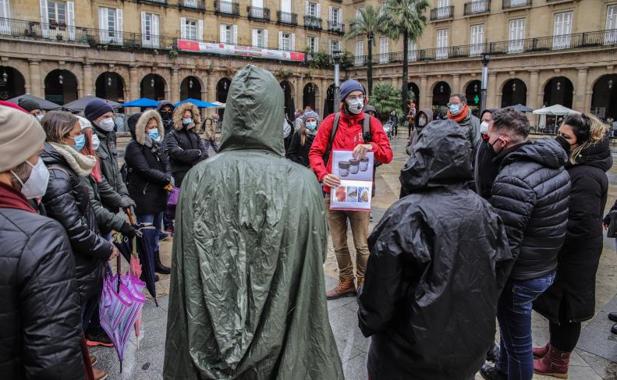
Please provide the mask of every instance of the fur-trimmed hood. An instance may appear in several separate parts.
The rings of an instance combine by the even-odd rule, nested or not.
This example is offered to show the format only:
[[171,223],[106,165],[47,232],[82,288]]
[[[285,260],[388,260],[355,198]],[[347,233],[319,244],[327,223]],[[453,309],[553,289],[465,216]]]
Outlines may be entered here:
[[178,106],[174,111],[173,117],[174,129],[177,130],[183,130],[182,120],[182,116],[186,110],[190,110],[192,114],[193,121],[195,125],[194,129],[198,128],[201,124],[201,119],[198,107],[191,103],[185,103]]
[[161,117],[159,113],[155,110],[149,110],[144,112],[143,112],[137,121],[134,128],[134,133],[133,133],[135,141],[141,145],[144,145],[150,147],[152,146],[152,142],[149,136],[146,132],[146,127],[150,119],[154,118],[157,122],[158,128],[159,133],[161,137],[162,142],[164,137],[165,132]]

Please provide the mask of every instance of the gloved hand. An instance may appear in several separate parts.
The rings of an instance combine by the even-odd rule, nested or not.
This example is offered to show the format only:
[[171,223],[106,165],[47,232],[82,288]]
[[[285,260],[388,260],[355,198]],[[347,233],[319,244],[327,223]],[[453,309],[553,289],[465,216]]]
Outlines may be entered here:
[[129,237],[132,238],[136,236],[136,230],[133,226],[126,222],[125,221],[123,225],[120,229],[120,232]]
[[125,209],[128,208],[132,207],[136,207],[136,203],[129,197],[127,196],[123,196],[121,202],[121,208]]

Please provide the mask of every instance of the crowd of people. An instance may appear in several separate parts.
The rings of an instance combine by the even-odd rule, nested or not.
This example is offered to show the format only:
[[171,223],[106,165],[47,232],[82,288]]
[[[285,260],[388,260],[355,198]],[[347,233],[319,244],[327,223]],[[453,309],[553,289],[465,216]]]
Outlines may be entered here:
[[[161,102],[158,108],[130,115],[127,122],[132,139],[125,149],[123,167],[118,160],[113,109],[98,98],[87,105],[82,116],[60,111],[43,112],[30,100],[19,105],[0,103],[0,268],[0,292],[7,301],[0,311],[5,349],[0,355],[0,372],[12,379],[104,379],[108,375],[96,367],[88,346],[112,344],[98,321],[98,305],[104,277],[111,273],[109,260],[121,254],[111,241],[114,230],[132,238],[141,226],[156,226],[161,240],[174,236],[171,268],[164,265],[156,250],[156,272],[171,275],[164,371],[165,379],[272,378],[343,379],[341,362],[328,317],[327,300],[357,295],[359,328],[371,341],[367,363],[369,379],[472,379],[478,370],[485,379],[531,380],[533,373],[567,378],[570,354],[577,344],[582,322],[593,317],[595,309],[595,277],[602,249],[603,230],[617,214],[617,206],[603,219],[608,189],[607,172],[612,165],[607,126],[589,114],[572,114],[563,120],[557,138],[530,139],[528,118],[513,109],[484,110],[479,119],[473,115],[462,94],[451,95],[445,120],[433,120],[431,111],[409,108],[409,158],[400,174],[401,194],[369,235],[370,212],[330,209],[330,192],[342,184],[332,170],[333,151],[348,150],[358,160],[372,153],[376,165],[388,164],[394,159],[390,141],[361,83],[349,79],[340,85],[340,109],[323,120],[310,107],[297,116],[293,126],[285,119],[282,90],[271,72],[249,65],[237,73],[229,89],[220,144],[210,123],[200,136],[201,114],[196,105]],[[323,270],[329,233],[339,268],[336,287],[325,290]],[[549,319],[550,341],[533,348],[531,334],[532,309]],[[355,247],[355,260],[348,244],[348,227]],[[494,343],[498,323],[500,340]]]

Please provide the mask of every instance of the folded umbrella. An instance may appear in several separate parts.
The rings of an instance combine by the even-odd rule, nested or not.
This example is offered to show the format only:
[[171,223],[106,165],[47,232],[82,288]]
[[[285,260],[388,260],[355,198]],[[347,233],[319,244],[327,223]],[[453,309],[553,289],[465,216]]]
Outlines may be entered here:
[[158,251],[159,233],[158,229],[151,224],[140,224],[138,230],[141,236],[138,235],[136,239],[137,243],[137,251],[138,253],[142,271],[142,277],[146,284],[146,287],[153,298],[156,306],[158,307],[158,303],[156,297],[156,290],[155,279],[156,275],[155,270],[155,264],[156,252]]

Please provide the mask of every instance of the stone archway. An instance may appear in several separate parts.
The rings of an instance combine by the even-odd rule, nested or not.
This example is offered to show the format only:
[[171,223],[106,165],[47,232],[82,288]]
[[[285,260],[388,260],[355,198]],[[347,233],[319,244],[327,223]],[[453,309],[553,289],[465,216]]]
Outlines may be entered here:
[[311,82],[305,85],[303,91],[303,110],[308,106],[312,108],[313,110],[317,112],[319,103],[319,89],[317,85]]
[[409,94],[410,94],[409,98],[414,104],[415,102],[416,110],[419,110],[420,104],[420,90],[418,86],[418,85],[413,82],[408,82],[407,87]]
[[188,98],[192,98],[202,100],[202,86],[201,82],[199,78],[194,76],[189,76],[182,80],[180,88],[180,101]]
[[527,87],[524,81],[517,78],[513,78],[505,82],[502,88],[502,92],[501,107],[513,106],[518,104],[527,105]]
[[554,77],[549,80],[544,87],[543,106],[549,106],[559,104],[568,108],[572,108],[574,87],[570,79],[564,76],[557,77]]
[[70,71],[62,69],[57,69],[48,73],[44,81],[44,87],[45,99],[60,105],[63,105],[77,99],[78,97],[78,84],[77,77]]
[[465,90],[465,98],[466,96],[468,106],[470,107],[474,115],[479,117],[480,110],[481,94],[481,80],[472,80],[466,85]]
[[140,87],[140,97],[152,99],[157,100],[161,100],[165,99],[165,95],[166,83],[165,79],[160,75],[153,73],[147,75],[141,80]]
[[591,105],[591,112],[603,120],[610,119],[617,120],[617,74],[609,74],[601,76],[595,83],[594,82]]
[[[229,89],[231,82],[230,78],[222,78],[217,82],[216,91],[216,101],[223,103],[226,103]],[[219,109],[218,112],[221,122],[224,116],[224,109]]]
[[[440,112],[443,113],[444,109],[442,108],[447,107],[451,93],[451,87],[447,82],[443,81],[439,81],[434,85],[432,93],[433,93],[432,100],[432,108],[434,116],[438,116]],[[445,116],[444,114],[440,116]]]
[[284,94],[284,110],[285,114],[289,120],[294,120],[295,116],[295,100],[293,95],[294,91],[293,85],[287,80],[279,82]]
[[125,82],[120,74],[113,72],[104,72],[97,77],[95,84],[95,95],[100,98],[106,99],[121,103],[126,101],[124,96],[125,86]]
[[13,98],[22,95],[26,93],[25,88],[25,80],[22,74],[16,69],[12,67],[4,66],[0,66],[0,100],[5,100]]
[[326,98],[324,102],[324,115],[323,113],[324,118],[330,114],[334,113],[335,111],[334,103],[335,99],[335,93],[336,89],[334,84],[331,84],[328,88],[326,94]]

